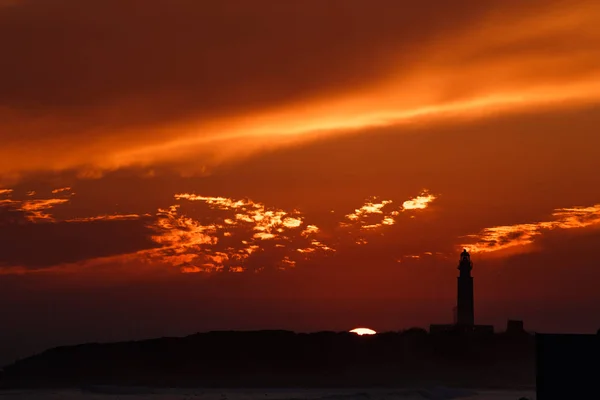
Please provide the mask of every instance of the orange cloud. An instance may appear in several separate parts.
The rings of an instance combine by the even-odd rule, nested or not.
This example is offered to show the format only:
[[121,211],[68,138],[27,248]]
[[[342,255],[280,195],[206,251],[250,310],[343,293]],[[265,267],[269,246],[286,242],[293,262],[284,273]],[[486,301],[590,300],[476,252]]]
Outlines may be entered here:
[[180,252],[186,248],[206,244],[216,243],[218,239],[212,236],[216,231],[217,227],[213,225],[204,226],[191,218],[178,215],[179,205],[175,205],[167,209],[159,209],[159,218],[156,225],[162,234],[152,237],[156,242],[166,246],[166,248],[175,248]]
[[[335,252],[337,248],[331,243],[327,243],[331,238],[344,239],[350,234],[346,231],[324,233],[319,227],[313,224],[305,224],[305,218],[300,211],[295,210],[290,212],[266,206],[250,199],[239,199],[183,193],[174,195],[175,199],[203,203],[212,212],[210,222],[204,223],[197,219],[184,215],[180,212],[182,204],[159,210],[158,220],[152,227],[156,233],[152,239],[162,247],[139,252],[148,257],[158,259],[167,264],[181,268],[183,272],[211,272],[230,271],[234,268],[247,270],[246,265],[255,254],[268,254],[270,265],[277,265],[279,269],[294,266],[301,261]],[[346,222],[340,222],[340,226],[345,229],[353,224],[366,231],[396,223],[395,218],[402,211],[423,210],[436,197],[425,191],[420,195],[404,202],[406,208],[393,208],[391,199],[379,202],[369,201],[352,213],[345,216]],[[367,244],[365,238],[356,238],[351,241],[357,244]],[[369,217],[379,219],[376,223],[369,222]]]
[[181,268],[181,272],[184,273],[197,273],[202,272],[204,271],[200,268],[196,266],[185,266]]
[[[246,72],[228,75],[222,82],[234,81],[242,96],[231,94],[230,105],[223,98],[219,104],[200,104],[193,102],[199,92],[209,88],[210,82],[197,83],[199,72],[187,77],[188,81],[163,82],[153,90],[152,81],[139,83],[139,87],[129,87],[127,79],[119,82],[124,86],[122,94],[90,109],[84,117],[70,111],[60,116],[56,111],[29,113],[27,107],[0,108],[0,130],[21,136],[43,131],[45,139],[33,145],[11,140],[0,149],[0,173],[8,174],[26,171],[76,169],[97,176],[103,171],[138,165],[187,160],[186,169],[204,173],[208,166],[254,154],[268,148],[286,146],[365,128],[429,122],[442,119],[461,120],[492,115],[542,109],[571,107],[600,101],[600,57],[596,51],[599,34],[600,8],[598,2],[581,0],[567,3],[555,1],[536,2],[535,7],[522,3],[492,2],[489,9],[474,3],[468,5],[479,13],[470,17],[478,23],[459,23],[463,15],[451,14],[458,21],[449,31],[443,23],[449,18],[439,18],[440,31],[423,41],[405,40],[401,30],[397,32],[378,31],[386,40],[369,39],[367,48],[383,47],[371,66],[375,70],[363,80],[351,79],[338,87],[319,88],[337,77],[321,62],[320,67],[305,71],[312,81],[295,69],[288,84],[293,85],[300,78],[307,86],[282,92],[299,93],[303,88],[309,95],[268,98],[269,91],[245,92],[245,87],[263,87],[265,76],[277,75],[263,72],[269,63],[262,64],[253,82]],[[304,37],[311,38],[310,23],[281,26],[283,32],[303,44],[288,48],[309,48],[329,39],[325,34],[314,42],[302,42]],[[428,10],[421,21],[410,25],[415,34],[430,17],[448,14],[452,10],[440,5],[439,10]],[[51,139],[51,132],[62,132],[73,125],[73,138],[87,137],[64,146],[64,138]],[[365,58],[360,47],[355,53],[339,54],[354,62]],[[244,8],[241,15],[262,17],[266,10]],[[374,8],[379,14],[367,21],[386,21],[387,8]],[[307,6],[298,8],[299,18],[314,15],[316,11]],[[34,100],[21,98],[24,91],[18,88],[15,103],[27,105]],[[231,43],[223,43],[220,55],[240,49]],[[239,98],[256,101],[247,110],[235,102]],[[307,58],[307,54],[292,54],[292,66]],[[163,119],[146,121],[140,115],[166,115]],[[99,94],[120,93],[120,88],[103,88]],[[106,26],[122,13],[108,13]],[[72,100],[66,84],[59,87],[67,92],[62,100]],[[108,121],[104,132],[96,125],[99,120]],[[216,85],[215,95],[230,92]],[[42,61],[45,47],[40,46],[38,57]],[[137,26],[125,24],[133,35]],[[178,56],[183,57],[192,52],[184,50]],[[215,74],[225,66],[216,66]],[[152,65],[142,60],[149,69]]]
[[199,196],[191,194],[178,194],[174,197],[179,200],[183,199],[191,201],[200,201],[204,202],[213,208],[221,210],[231,210],[235,211],[235,219],[226,219],[222,222],[230,226],[234,226],[239,222],[249,223],[253,225],[252,229],[256,231],[255,237],[263,240],[274,239],[285,229],[299,228],[303,223],[302,218],[293,215],[282,210],[267,210],[265,205],[248,200],[239,200],[235,201],[231,199],[220,197],[211,197]]
[[465,248],[474,253],[487,253],[515,249],[525,250],[527,246],[533,244],[538,237],[544,234],[545,231],[560,229],[570,229],[583,228],[600,224],[600,204],[588,207],[579,207],[563,208],[555,210],[552,215],[553,219],[548,221],[501,226],[486,228],[477,234],[465,236],[475,241],[463,244],[459,247]]
[[[83,222],[104,221],[128,220],[141,219],[141,216],[137,214],[113,214],[111,215],[101,215],[89,217],[74,218],[65,220],[67,222]],[[144,216],[149,218],[150,214],[145,214]]]
[[428,193],[428,191],[424,191],[421,195],[409,200],[405,201],[402,206],[404,210],[414,210],[423,209],[427,208],[429,204],[436,199],[436,196]]
[[380,202],[375,202],[375,199],[369,200],[360,208],[345,216],[346,221],[340,223],[340,227],[350,227],[354,225],[359,225],[362,230],[371,230],[379,228],[386,225],[388,226],[396,224],[395,218],[402,212],[413,210],[422,210],[428,207],[430,203],[437,198],[426,190],[421,195],[403,202],[402,207],[393,209],[391,200],[384,200]]
[[[55,206],[69,203],[71,199],[65,198],[52,198],[48,199],[20,200],[4,199],[0,201],[0,206],[8,207],[15,211],[22,212],[28,221],[33,222],[58,222],[50,212]],[[86,217],[71,218],[62,220],[62,222],[68,222],[72,223],[77,222],[82,222],[128,220],[132,220],[142,218],[137,214],[114,214],[110,215],[101,215]],[[53,190],[52,193],[56,194],[68,191],[70,187],[57,190]],[[36,195],[36,191],[28,191],[25,195],[29,197]],[[11,194],[13,191],[9,189],[4,191],[4,193],[0,191],[0,194]],[[149,217],[149,214],[145,214],[144,217]]]
[[361,208],[357,209],[353,213],[346,215],[346,219],[353,221],[359,221],[363,217],[372,214],[383,214],[382,208],[393,202],[390,200],[384,200],[379,203],[374,203],[369,201],[364,204]]
[[296,265],[296,261],[291,260],[288,256],[286,256],[281,260],[281,264],[280,269],[286,270],[284,269],[294,268]]
[[[300,229],[304,222],[304,218],[299,211],[288,212],[280,209],[270,208],[263,204],[247,199],[239,200],[222,197],[215,197],[184,193],[174,195],[175,199],[203,203],[211,210],[222,213],[214,216],[209,224],[204,224],[197,220],[180,214],[181,204],[174,205],[167,209],[159,210],[158,220],[153,229],[158,233],[152,238],[163,247],[159,249],[141,252],[147,256],[159,259],[170,265],[182,268],[182,272],[217,272],[226,270],[230,272],[241,272],[246,269],[243,264],[248,263],[253,255],[274,248],[279,250],[273,255],[272,263],[284,268],[295,265],[296,261],[292,259],[294,252],[304,254],[314,252],[318,250],[326,252],[335,250],[315,239],[308,239],[320,231],[316,225],[307,225],[304,229]],[[307,248],[296,248],[297,242],[309,244]]]
[[307,225],[305,229],[303,230],[301,234],[303,237],[307,237],[311,235],[311,234],[315,234],[319,232],[320,231],[318,227],[315,225]]
[[64,188],[59,188],[52,190],[52,194],[56,194],[64,192],[71,191],[71,187],[62,187]]
[[67,199],[40,199],[38,200],[30,200],[14,203],[20,203],[20,206],[16,209],[24,212],[29,220],[33,222],[42,221],[51,222],[55,221],[51,214],[47,212],[49,210],[53,208],[57,205],[68,203],[70,201]]

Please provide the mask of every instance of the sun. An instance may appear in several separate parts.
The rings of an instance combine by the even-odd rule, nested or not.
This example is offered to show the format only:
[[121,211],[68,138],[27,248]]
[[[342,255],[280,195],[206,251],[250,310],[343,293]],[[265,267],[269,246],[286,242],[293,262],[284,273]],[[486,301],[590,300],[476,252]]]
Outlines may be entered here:
[[373,335],[377,333],[377,332],[371,329],[367,328],[359,327],[360,328],[356,328],[349,331],[352,333],[354,333],[361,336],[364,335]]

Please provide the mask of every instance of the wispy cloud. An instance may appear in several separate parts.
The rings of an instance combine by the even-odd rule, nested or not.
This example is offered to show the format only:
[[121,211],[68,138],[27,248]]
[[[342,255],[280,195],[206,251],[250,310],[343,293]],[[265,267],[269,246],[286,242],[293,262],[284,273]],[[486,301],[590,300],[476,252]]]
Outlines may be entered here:
[[[137,214],[109,214],[86,217],[69,218],[61,220],[57,220],[52,213],[51,210],[60,205],[64,205],[70,202],[70,198],[64,196],[42,199],[6,199],[0,200],[0,207],[16,212],[20,212],[28,222],[36,223],[61,222],[86,222],[116,220],[129,220],[142,218]],[[52,190],[52,194],[66,194],[72,189],[69,187]],[[6,195],[14,193],[12,189],[2,189],[0,193]],[[36,195],[36,191],[32,190],[25,193],[25,196],[31,197]]]
[[463,244],[460,246],[466,248],[475,253],[495,252],[533,244],[536,239],[546,231],[560,229],[568,229],[583,228],[595,225],[600,224],[600,204],[587,207],[576,207],[556,209],[552,214],[553,219],[546,221],[500,226],[486,228],[477,234],[469,235],[465,237],[474,240],[470,243]]
[[[89,217],[85,217],[75,218],[64,220],[67,222],[82,222],[105,221],[128,220],[133,220],[140,219],[142,216],[138,214],[114,214],[110,215],[101,215]],[[149,217],[149,214],[145,214],[144,217]]]
[[180,211],[181,203],[159,211],[158,219],[153,228],[157,234],[152,238],[163,247],[148,253],[151,257],[158,257],[167,263],[180,268],[183,273],[216,272],[224,271],[239,272],[246,270],[254,257],[267,255],[270,264],[276,265],[281,269],[292,267],[299,261],[308,257],[335,251],[332,247],[323,243],[316,238],[320,230],[316,225],[305,225],[303,215],[297,210],[287,211],[267,206],[249,199],[234,199],[223,197],[215,197],[184,193],[175,195],[175,199],[205,204],[211,213],[209,220],[204,222],[185,215]]
[[69,203],[70,199],[64,196],[57,195],[71,188],[64,188],[59,190],[53,190],[52,193],[56,196],[50,196],[50,198],[39,198],[37,190],[30,190],[16,194],[13,189],[0,189],[0,195],[11,197],[0,200],[0,207],[10,210],[13,212],[21,213],[27,221],[36,223],[39,222],[57,222],[51,212],[56,206]]
[[371,230],[395,224],[397,219],[401,212],[415,210],[422,210],[428,207],[430,203],[436,199],[436,196],[432,195],[426,189],[418,196],[403,202],[401,207],[393,207],[393,200],[385,200],[379,201],[375,198],[367,200],[361,208],[355,209],[353,213],[347,214],[344,221],[339,223],[341,227],[352,227],[357,226],[364,230]]
[[412,199],[405,201],[402,206],[404,210],[418,210],[427,208],[431,202],[435,200],[437,196],[431,195],[426,189],[422,194]]
[[139,236],[150,242],[144,247],[116,256],[122,262],[141,261],[173,267],[184,273],[245,272],[259,272],[265,269],[287,269],[331,255],[348,246],[367,244],[368,240],[362,236],[377,232],[379,228],[396,224],[396,217],[403,212],[422,211],[435,197],[425,192],[415,198],[402,202],[403,206],[397,206],[393,200],[370,200],[332,225],[319,226],[301,211],[292,209],[288,210],[270,206],[250,199],[240,199],[184,193],[174,195],[174,204],[157,210],[155,214],[119,213],[56,218],[52,211],[55,207],[70,203],[72,197],[68,195],[70,187],[53,190],[56,198],[32,199],[28,197],[18,200],[7,198],[0,200],[0,207],[10,211],[3,217],[30,225],[33,230],[36,224],[67,227],[72,224],[93,224],[106,227],[105,222],[123,223],[138,220],[145,231],[137,231]]
[[310,235],[318,233],[320,231],[318,227],[315,225],[307,225],[301,234],[304,237],[309,237]]
[[59,188],[52,190],[52,194],[57,194],[59,193],[71,191],[71,187],[62,187],[64,188]]
[[68,203],[69,199],[35,199],[37,200],[13,201],[12,204],[16,210],[24,212],[28,220],[32,222],[54,222],[55,220],[51,213],[49,211],[58,205]]
[[297,211],[290,212],[274,209],[267,209],[264,204],[254,202],[250,200],[236,200],[220,197],[213,197],[199,196],[191,194],[179,194],[174,197],[179,200],[183,199],[191,201],[202,201],[214,209],[229,211],[235,211],[234,217],[223,220],[224,224],[230,227],[234,227],[240,224],[248,224],[254,232],[254,238],[264,240],[274,239],[278,237],[287,229],[299,228],[303,223],[303,219]]
[[298,210],[288,211],[268,206],[250,199],[236,199],[187,193],[174,195],[176,200],[201,203],[205,205],[210,216],[204,221],[200,218],[193,218],[182,213],[182,203],[160,210],[157,221],[153,228],[157,234],[152,238],[163,247],[147,253],[152,258],[156,257],[186,273],[233,271],[246,270],[255,257],[266,257],[261,265],[252,267],[255,271],[269,264],[284,269],[296,266],[299,262],[336,252],[336,244],[341,240],[358,245],[368,243],[363,237],[354,238],[354,233],[346,228],[357,227],[359,231],[369,232],[381,227],[396,224],[396,218],[402,211],[423,210],[436,197],[425,191],[420,195],[404,202],[402,207],[393,207],[393,201],[372,199],[345,216],[339,224],[340,230],[326,231],[314,224],[307,224],[304,215]]
[[[384,213],[384,208],[393,202],[390,200],[384,200],[379,202],[374,198],[367,201],[361,208],[355,209],[353,213],[347,214],[344,218],[351,222],[341,222],[340,226],[351,226],[354,224],[359,224],[362,229],[372,229],[381,226],[385,221],[389,221],[388,224],[392,224],[395,222],[392,217],[399,214],[398,210],[394,210]],[[378,217],[379,222],[375,223],[368,223],[372,216]]]
[[[276,147],[362,129],[446,118],[458,119],[598,101],[600,81],[596,54],[598,7],[595,1],[541,1],[531,8],[500,0],[481,2],[464,2],[466,8],[440,2],[434,11],[424,4],[407,9],[398,2],[383,2],[374,7],[358,1],[348,5],[348,15],[360,15],[365,27],[358,36],[328,35],[331,26],[350,28],[353,19],[338,15],[322,19],[324,10],[311,2],[299,2],[302,6],[275,1],[271,7],[241,7],[242,20],[229,18],[229,7],[200,7],[197,2],[185,2],[162,27],[162,38],[145,54],[143,44],[158,28],[148,19],[138,19],[133,23],[122,13],[107,6],[100,12],[94,7],[45,7],[31,13],[11,13],[12,23],[3,24],[3,44],[19,44],[21,26],[36,24],[47,28],[47,34],[28,41],[28,54],[16,54],[3,72],[3,104],[7,105],[0,120],[2,131],[26,139],[8,142],[0,150],[0,172],[77,169],[93,175],[119,167],[185,160],[190,169],[199,164],[211,164]],[[244,28],[210,44],[204,30],[260,20],[252,37],[242,37]],[[101,21],[97,27],[107,44],[95,48],[97,58],[81,60],[77,57],[96,38],[80,27]],[[44,54],[70,49],[61,59],[62,63],[84,62],[85,67],[76,72],[44,61]],[[236,68],[235,55],[235,43],[242,43],[255,58],[248,58],[243,72]],[[11,81],[11,70],[29,75],[25,86]],[[90,140],[73,141],[72,147],[62,145],[64,138],[77,137],[84,131]],[[145,2],[144,13],[160,12],[160,1]],[[182,35],[176,25],[188,20],[200,21]],[[110,33],[116,29],[127,34],[131,41],[126,44]],[[26,106],[32,101],[40,102],[40,112],[33,115]],[[211,64],[190,49],[202,45]],[[182,60],[183,69],[167,62],[173,53]],[[245,94],[242,107],[235,96],[222,95],[241,90]],[[83,107],[76,113],[66,105],[75,98]],[[281,15],[293,15],[300,23],[284,23]],[[127,55],[129,68],[117,68],[117,62]],[[265,62],[270,56],[280,60],[283,53],[287,63]],[[131,44],[140,49],[140,54],[128,54]],[[46,137],[43,148],[34,145],[39,137]],[[32,11],[46,2],[31,2]],[[157,55],[157,63],[147,63],[148,57]],[[176,102],[173,98],[172,87],[179,88]],[[0,0],[0,4],[17,4],[14,0]],[[298,46],[278,46],[291,40]],[[105,127],[98,127],[97,120],[106,120]],[[122,140],[102,140],[114,135]],[[146,74],[135,73],[145,67]],[[162,76],[148,81],[148,76]]]
[[401,255],[396,261],[400,263],[404,260],[418,260],[429,257],[433,257],[441,259],[447,259],[450,257],[454,257],[455,255],[454,253],[450,254],[447,254],[440,252],[425,251],[417,254],[409,254]]

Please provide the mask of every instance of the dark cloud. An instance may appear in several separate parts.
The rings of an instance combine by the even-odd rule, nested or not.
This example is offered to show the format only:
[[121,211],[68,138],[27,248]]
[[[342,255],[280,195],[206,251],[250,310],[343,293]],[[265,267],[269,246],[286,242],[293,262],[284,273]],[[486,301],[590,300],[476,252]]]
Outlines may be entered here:
[[339,0],[323,2],[315,0],[295,0],[282,2],[278,0],[201,2],[189,0],[116,1],[36,0],[3,10],[0,19],[0,44],[6,55],[0,68],[0,104],[34,113],[46,110],[74,115],[83,110],[134,99],[156,103],[151,114],[131,104],[126,113],[114,113],[106,123],[133,123],[137,120],[159,120],[192,111],[197,115],[276,104],[294,98],[347,89],[381,77],[387,59],[404,58],[404,64],[416,62],[420,50],[428,42],[444,36],[466,24],[474,23],[483,14],[500,6],[507,8],[521,3],[514,2],[460,0],[449,5],[430,0],[419,2],[380,0],[375,1]]
[[[532,324],[538,325],[535,329],[563,331],[590,331],[597,328],[597,318],[583,310],[578,310],[578,304],[600,308],[600,300],[594,283],[600,279],[600,271],[597,267],[600,262],[600,254],[597,250],[597,244],[600,237],[600,228],[596,226],[576,230],[559,230],[551,231],[540,237],[531,251],[500,258],[488,257],[484,254],[475,257],[476,275],[479,287],[478,296],[492,308],[494,303],[507,301],[514,302],[511,312],[518,314],[520,306],[522,314],[521,318],[528,317],[533,319]],[[568,309],[576,316],[570,316],[568,325],[563,319]],[[562,316],[552,316],[555,308]]]
[[[414,112],[428,120],[429,112],[421,107],[448,106],[449,101],[476,100],[465,113],[477,112],[479,102],[490,100],[494,109],[507,94],[513,103],[507,108],[524,108],[552,101],[578,102],[595,98],[599,55],[594,46],[595,4],[583,0],[563,11],[561,2],[536,1],[460,0],[452,3],[381,0],[284,1],[264,0],[250,3],[240,0],[207,3],[188,0],[117,1],[29,0],[0,10],[0,44],[6,55],[0,65],[0,129],[4,133],[0,161],[0,178],[18,180],[24,172],[77,168],[80,177],[100,177],[104,172],[133,165],[151,166],[160,161],[186,164],[186,172],[206,174],[206,168],[272,148],[315,138],[320,130],[346,131],[386,120],[402,119]],[[564,11],[570,13],[558,22],[554,17]],[[445,112],[433,110],[432,119]]]
[[0,207],[0,239],[2,246],[0,253],[0,266],[19,267],[30,269],[49,267],[103,257],[118,255],[156,247],[156,243],[152,242],[150,238],[151,232],[147,227],[149,221],[145,219],[129,220],[103,220],[84,222],[53,222],[33,223],[26,219],[24,214],[20,211]]

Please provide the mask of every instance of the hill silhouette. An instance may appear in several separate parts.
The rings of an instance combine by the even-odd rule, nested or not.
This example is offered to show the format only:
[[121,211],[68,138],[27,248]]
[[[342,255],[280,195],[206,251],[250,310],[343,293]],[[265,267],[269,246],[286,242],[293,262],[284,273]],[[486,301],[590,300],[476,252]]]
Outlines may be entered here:
[[526,334],[517,336],[504,334],[480,336],[448,335],[432,335],[421,329],[410,329],[406,331],[383,333],[371,336],[360,336],[346,332],[295,333],[288,331],[222,331],[201,333],[179,338],[163,338],[139,341],[100,344],[96,343],[54,348],[5,367],[0,382],[0,388],[38,388],[79,387],[87,385],[108,385],[232,387],[297,387],[406,386],[428,384],[467,387],[514,387],[535,384],[535,342],[533,336]]

